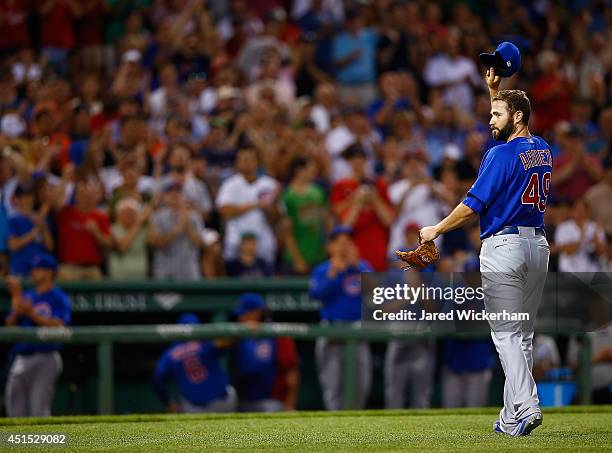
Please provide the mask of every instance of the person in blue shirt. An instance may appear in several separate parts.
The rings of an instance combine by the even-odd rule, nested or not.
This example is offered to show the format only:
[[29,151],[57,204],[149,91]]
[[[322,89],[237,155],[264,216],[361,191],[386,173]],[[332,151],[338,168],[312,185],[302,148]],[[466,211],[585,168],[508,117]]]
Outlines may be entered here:
[[[233,345],[231,355],[231,366],[233,381],[239,397],[239,410],[246,412],[267,412],[287,410],[295,410],[300,376],[299,371],[299,360],[295,344],[292,338],[285,337],[275,338],[245,338],[238,341]],[[241,296],[238,304],[234,310],[234,314],[239,322],[248,325],[251,329],[255,329],[264,321],[265,311],[265,302],[262,296],[256,293],[246,293]]]
[[442,234],[462,226],[479,216],[482,245],[480,253],[480,267],[486,310],[499,316],[500,320],[490,320],[491,334],[505,373],[504,405],[494,426],[494,431],[515,436],[528,435],[543,422],[535,382],[532,374],[534,322],[540,303],[548,269],[550,250],[544,231],[544,214],[551,185],[553,164],[550,146],[541,138],[531,134],[528,125],[531,109],[529,99],[524,91],[516,90],[498,90],[501,80],[491,66],[485,76],[491,99],[491,116],[490,125],[493,138],[504,143],[493,147],[485,153],[476,180],[463,201],[444,219],[435,225],[420,229],[421,242],[432,241]]
[[[13,360],[9,371],[5,395],[7,413],[8,417],[50,416],[51,406],[56,381],[62,369],[62,361],[59,351],[62,345],[51,343],[17,343],[12,350]],[[38,327],[56,328],[68,325],[71,321],[71,302],[66,293],[56,286],[54,281],[57,268],[56,258],[47,254],[39,254],[33,258],[31,277],[34,284],[34,289],[23,292],[18,277],[10,276],[6,280],[6,285],[11,297],[11,310],[5,321],[5,326]]]
[[35,197],[35,189],[33,184],[19,184],[14,193],[17,213],[8,218],[9,274],[25,277],[29,277],[33,258],[37,255],[52,251],[54,244],[53,238],[47,220],[47,206],[38,212],[34,211]]
[[[311,298],[319,300],[322,304],[320,315],[322,322],[326,324],[357,322],[361,320],[361,272],[372,272],[371,266],[365,261],[359,259],[357,249],[352,239],[353,230],[348,226],[338,225],[330,233],[328,247],[330,258],[315,268],[311,277],[309,293]],[[338,410],[343,408],[342,399],[344,344],[319,337],[316,343],[315,352],[320,381],[323,391],[324,404],[327,410]],[[365,407],[371,384],[372,370],[370,347],[366,342],[359,342],[358,347],[358,374],[355,404],[354,408],[361,409]]]
[[353,97],[361,107],[366,107],[376,98],[376,53],[378,41],[378,33],[373,29],[364,27],[363,17],[358,8],[346,10],[346,30],[337,34],[334,39],[332,49],[332,55],[337,79],[341,85],[341,93],[344,98]]
[[[221,364],[220,360],[230,344],[228,340],[196,341],[178,342],[164,351],[157,364],[154,374],[154,386],[157,396],[168,408],[170,412],[196,413],[201,412],[231,412],[236,410],[236,394],[234,389],[230,386],[228,376]],[[193,313],[183,313],[178,320],[178,324],[199,324],[199,318]],[[171,380],[176,383],[181,400],[177,403],[170,395],[167,384]]]

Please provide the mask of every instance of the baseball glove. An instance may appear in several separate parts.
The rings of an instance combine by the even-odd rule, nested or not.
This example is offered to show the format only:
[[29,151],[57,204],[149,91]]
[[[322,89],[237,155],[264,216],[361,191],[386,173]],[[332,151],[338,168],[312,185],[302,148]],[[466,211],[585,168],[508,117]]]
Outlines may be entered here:
[[427,267],[440,259],[440,253],[433,241],[429,241],[422,244],[414,250],[405,252],[403,251],[396,251],[397,257],[408,264],[402,267],[403,270],[413,269],[423,269]]

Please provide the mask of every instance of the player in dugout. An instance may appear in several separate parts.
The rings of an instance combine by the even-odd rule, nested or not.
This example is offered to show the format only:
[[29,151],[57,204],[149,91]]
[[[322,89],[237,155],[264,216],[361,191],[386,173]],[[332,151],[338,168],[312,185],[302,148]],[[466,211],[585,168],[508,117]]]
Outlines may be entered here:
[[[59,351],[62,345],[54,343],[17,343],[10,352],[13,359],[9,372],[5,393],[6,408],[8,417],[49,416],[55,388],[55,383],[62,370],[62,361]],[[19,279],[13,276],[6,277],[6,285],[11,297],[11,310],[5,321],[5,326],[38,327],[56,328],[68,325],[71,321],[71,306],[69,298],[66,293],[55,285],[55,277],[57,270],[57,262],[53,256],[46,254],[39,254],[32,259],[31,279],[34,284],[34,289],[23,292]]]
[[[197,413],[202,412],[233,412],[236,408],[236,391],[230,386],[227,374],[220,363],[220,359],[230,344],[230,340],[217,339],[210,341],[197,341],[177,342],[164,351],[157,364],[154,375],[154,385],[156,393],[161,401],[167,406],[169,412]],[[178,324],[200,324],[197,316],[191,313],[184,313],[179,317]],[[171,398],[167,385],[168,380],[175,380],[181,398],[178,402]]]
[[[239,410],[246,412],[270,412],[286,410],[295,410],[296,406],[300,378],[299,361],[295,343],[291,337],[278,337],[276,338],[244,338],[234,343],[231,353],[231,359],[233,374],[233,382],[237,390],[239,399]],[[265,302],[262,296],[256,293],[245,293],[240,298],[238,304],[234,310],[234,314],[239,322],[247,325],[252,329],[256,329],[261,323],[266,322],[265,309]]]

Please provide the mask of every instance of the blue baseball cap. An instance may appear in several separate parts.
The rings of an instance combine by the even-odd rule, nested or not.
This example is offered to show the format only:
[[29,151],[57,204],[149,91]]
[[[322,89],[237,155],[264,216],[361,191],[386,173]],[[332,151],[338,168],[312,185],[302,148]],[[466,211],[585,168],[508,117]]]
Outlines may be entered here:
[[346,234],[347,235],[352,236],[353,233],[353,229],[349,226],[345,225],[337,225],[335,226],[334,226],[329,234],[329,239],[332,240],[336,238],[338,236],[342,234]]
[[38,254],[33,258],[32,263],[32,269],[49,269],[55,272],[57,271],[57,263],[56,259],[52,255],[46,254]]
[[240,296],[238,304],[233,311],[234,315],[241,316],[249,312],[265,308],[265,302],[263,298],[260,294],[254,293],[245,293]]
[[200,324],[200,321],[197,315],[193,313],[185,313],[181,314],[177,321],[178,324]]
[[521,55],[517,46],[510,42],[503,42],[499,44],[494,53],[482,53],[479,55],[481,63],[488,68],[492,66],[495,70],[496,75],[503,77],[509,77],[516,73],[521,68]]

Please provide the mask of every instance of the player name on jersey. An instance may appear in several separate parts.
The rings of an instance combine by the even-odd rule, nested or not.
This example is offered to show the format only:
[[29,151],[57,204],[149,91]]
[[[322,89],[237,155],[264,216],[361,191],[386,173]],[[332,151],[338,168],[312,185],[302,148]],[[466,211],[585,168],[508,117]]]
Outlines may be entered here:
[[538,166],[549,166],[552,168],[553,164],[552,155],[549,149],[545,149],[543,150],[530,150],[519,154],[522,163],[525,170]]

